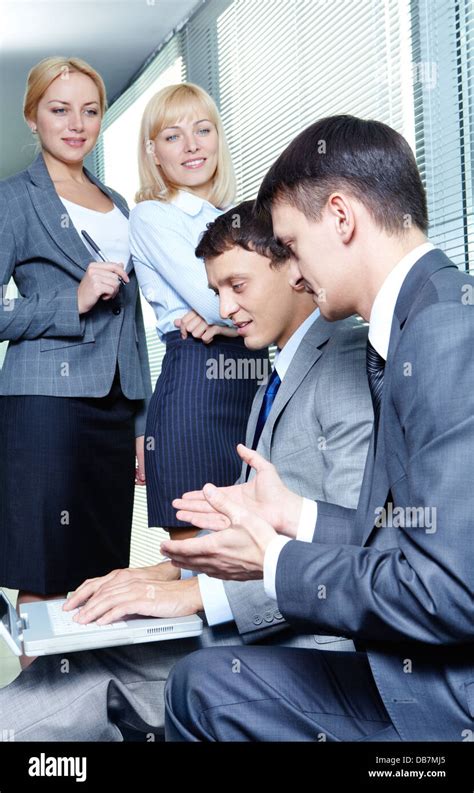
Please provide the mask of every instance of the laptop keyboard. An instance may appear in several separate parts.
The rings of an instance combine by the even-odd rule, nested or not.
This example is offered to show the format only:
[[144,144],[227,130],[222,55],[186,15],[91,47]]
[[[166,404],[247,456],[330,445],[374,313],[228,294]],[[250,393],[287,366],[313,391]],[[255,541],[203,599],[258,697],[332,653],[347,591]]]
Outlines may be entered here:
[[94,622],[86,624],[80,624],[73,620],[74,615],[81,610],[78,608],[71,611],[63,611],[62,606],[65,601],[52,601],[46,603],[53,633],[57,635],[80,633],[85,631],[89,632],[94,631],[106,631],[109,629],[126,628],[128,624],[124,621],[118,621],[104,625],[98,625]]

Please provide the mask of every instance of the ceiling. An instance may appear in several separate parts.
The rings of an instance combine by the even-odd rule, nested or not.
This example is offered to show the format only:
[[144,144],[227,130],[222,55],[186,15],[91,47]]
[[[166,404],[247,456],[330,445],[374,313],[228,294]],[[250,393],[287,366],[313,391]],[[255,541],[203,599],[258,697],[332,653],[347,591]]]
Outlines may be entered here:
[[79,56],[92,64],[102,76],[106,84],[109,103],[119,96],[146,60],[166,39],[173,29],[185,21],[204,0],[0,0],[0,178],[6,177],[26,167],[34,157],[31,134],[22,116],[22,104],[28,70],[37,62],[48,55]]

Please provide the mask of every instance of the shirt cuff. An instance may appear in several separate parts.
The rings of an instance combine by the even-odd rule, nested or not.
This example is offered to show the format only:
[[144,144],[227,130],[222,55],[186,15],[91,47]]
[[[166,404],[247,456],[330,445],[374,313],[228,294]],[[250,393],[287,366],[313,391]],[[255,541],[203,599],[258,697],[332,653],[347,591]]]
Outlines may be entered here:
[[308,542],[312,542],[313,537],[317,520],[318,508],[317,502],[304,497],[299,523],[298,525],[296,539],[300,541]]
[[180,570],[180,576],[181,580],[185,580],[190,578],[193,577],[194,573],[193,571],[182,568]]
[[199,574],[198,579],[201,597],[208,625],[213,626],[235,620],[228,600],[223,581],[219,579],[213,578],[205,574]]
[[276,573],[279,556],[282,549],[286,543],[291,541],[291,538],[279,535],[273,538],[267,547],[264,558],[264,588],[267,595],[269,597],[276,601],[277,600],[276,589]]

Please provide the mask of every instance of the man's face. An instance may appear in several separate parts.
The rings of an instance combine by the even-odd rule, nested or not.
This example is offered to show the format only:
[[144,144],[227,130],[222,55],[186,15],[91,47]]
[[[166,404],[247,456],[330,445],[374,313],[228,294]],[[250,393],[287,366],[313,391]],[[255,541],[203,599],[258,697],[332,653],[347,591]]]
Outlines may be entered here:
[[273,343],[284,341],[286,330],[291,327],[294,315],[295,292],[289,281],[289,265],[285,263],[277,268],[271,268],[269,259],[253,251],[247,251],[238,245],[222,254],[205,262],[209,286],[219,297],[221,318],[233,320],[248,349],[261,349]]
[[351,315],[354,311],[354,298],[348,278],[348,260],[347,251],[337,231],[337,217],[325,209],[320,221],[308,220],[304,214],[293,206],[275,201],[272,207],[272,219],[274,236],[291,250],[290,271],[292,280],[303,279],[307,287],[313,291],[322,315],[329,320],[337,320]]

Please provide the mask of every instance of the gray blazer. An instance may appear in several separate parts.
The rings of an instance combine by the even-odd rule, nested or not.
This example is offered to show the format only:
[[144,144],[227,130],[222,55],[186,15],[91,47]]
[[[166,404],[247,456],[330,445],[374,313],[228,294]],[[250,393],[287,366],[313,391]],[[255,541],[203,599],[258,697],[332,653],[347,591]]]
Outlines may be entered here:
[[[373,412],[366,372],[366,345],[368,328],[355,318],[330,323],[320,316],[308,330],[298,348],[280,387],[259,441],[257,451],[275,465],[281,478],[290,489],[306,497],[351,508],[357,506],[373,419]],[[258,641],[287,627],[274,601],[267,597],[262,581],[225,581],[224,586],[240,634],[245,642]],[[352,642],[341,642],[340,637],[318,635],[309,637],[308,645],[329,649],[353,649]],[[247,428],[246,446],[251,446],[265,389],[263,384],[255,396]],[[332,525],[326,524],[328,528],[323,541],[336,543],[341,540]],[[246,467],[244,463],[238,483],[245,481]],[[301,638],[295,634],[295,644],[302,645]],[[355,534],[348,538],[354,543],[359,542]]]
[[[385,370],[377,444],[371,439],[357,513],[331,506],[332,519],[337,508],[340,523],[347,513],[348,533],[353,525],[363,547],[342,545],[336,549],[322,540],[327,513],[325,504],[319,510],[312,544],[305,548],[293,541],[284,545],[279,558],[275,581],[279,606],[286,618],[300,630],[335,630],[352,637],[366,650],[377,690],[402,741],[472,741],[474,728],[474,568],[472,462],[474,458],[474,307],[471,277],[459,270],[439,249],[425,254],[407,275],[396,303]],[[323,581],[329,594],[324,600],[317,598],[316,589]]]
[[[127,398],[144,401],[136,417],[136,435],[144,434],[147,404],[152,390],[145,335],[137,281],[130,258],[126,268],[130,279],[113,302],[100,300],[87,314],[78,315],[77,288],[93,258],[83,243],[57,194],[41,152],[28,169],[0,182],[0,335],[0,340],[9,342],[0,377],[0,395],[40,394],[55,396],[104,396],[110,391],[118,359],[123,393]],[[89,179],[111,198],[127,218],[128,208],[124,198],[105,186],[85,168]],[[12,277],[21,295],[15,299],[5,298],[6,286]]]

